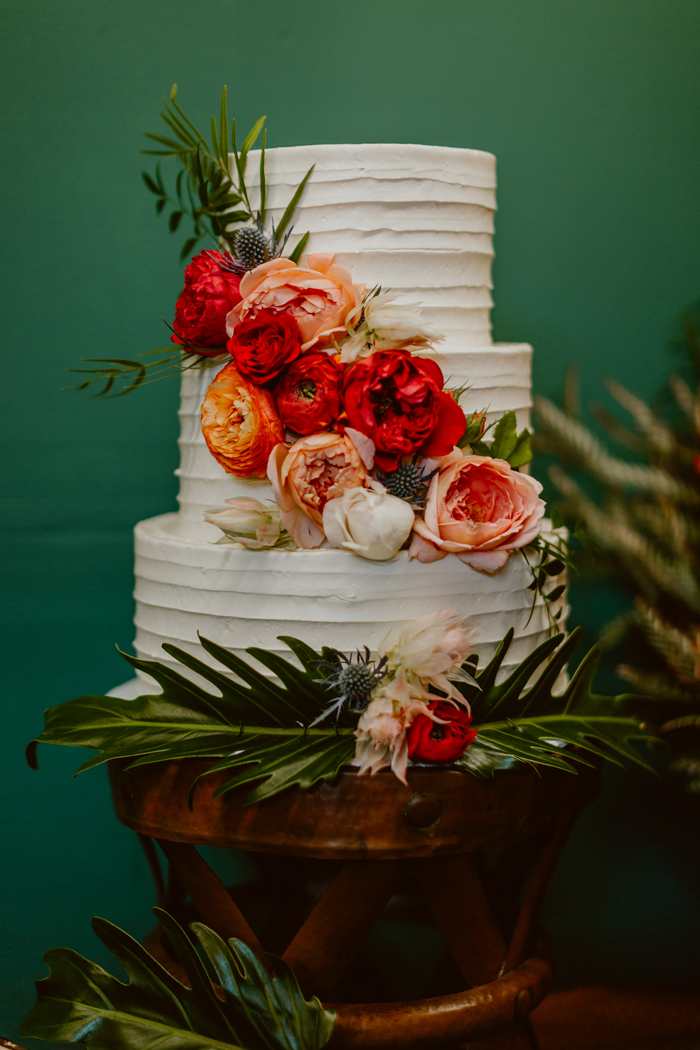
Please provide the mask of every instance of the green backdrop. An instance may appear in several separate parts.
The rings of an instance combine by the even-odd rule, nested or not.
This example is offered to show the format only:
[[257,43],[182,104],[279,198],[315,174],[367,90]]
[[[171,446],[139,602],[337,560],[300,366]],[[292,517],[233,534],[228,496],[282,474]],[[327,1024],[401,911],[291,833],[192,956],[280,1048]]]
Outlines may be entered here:
[[[4,642],[2,777],[3,908],[0,1033],[15,1038],[46,948],[65,943],[104,961],[89,928],[90,915],[100,913],[141,936],[150,923],[150,884],[136,840],[114,821],[101,771],[72,780],[77,754],[45,749],[39,774],[23,766],[22,746],[42,725],[42,708],[83,693],[104,691],[129,675],[113,647],[131,640],[131,528],[137,520],[175,507],[177,383],[157,384],[127,399],[102,403],[66,390],[66,369],[81,357],[130,356],[167,342],[160,315],[170,318],[182,278],[176,248],[140,182],[142,131],[156,128],[158,99],[177,80],[183,107],[205,126],[226,81],[230,109],[246,127],[264,111],[270,119],[269,145],[322,142],[403,141],[477,147],[496,152],[499,166],[495,330],[498,340],[527,339],[536,346],[535,389],[555,396],[569,360],[582,364],[584,397],[598,396],[604,375],[612,373],[642,396],[653,392],[669,363],[663,351],[680,309],[699,294],[698,143],[700,6],[696,0],[315,0],[294,4],[273,0],[3,0],[2,78],[5,174],[2,326],[4,331],[3,485]],[[668,777],[660,783],[634,773],[609,777],[604,798],[583,820],[564,857],[547,909],[559,947],[563,980],[682,980],[698,962],[697,870],[690,849],[698,814]],[[614,605],[614,596],[581,591],[574,616],[591,627]]]

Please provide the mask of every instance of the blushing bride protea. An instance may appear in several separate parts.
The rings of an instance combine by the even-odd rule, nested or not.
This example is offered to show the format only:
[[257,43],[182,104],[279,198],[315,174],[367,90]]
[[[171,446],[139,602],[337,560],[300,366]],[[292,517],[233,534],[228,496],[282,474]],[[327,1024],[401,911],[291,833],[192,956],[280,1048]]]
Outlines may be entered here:
[[431,685],[446,694],[448,703],[470,707],[466,699],[453,683],[458,682],[478,687],[473,677],[461,668],[471,648],[470,641],[475,630],[450,610],[431,614],[390,630],[377,650],[387,673],[378,685],[359,721],[356,733],[357,741],[354,763],[363,772],[374,773],[389,766],[397,777],[405,783],[408,754],[407,732],[419,713],[437,723],[444,721],[428,706],[437,696],[428,690]]
[[250,550],[266,550],[274,548],[295,549],[296,545],[287,531],[281,524],[279,507],[273,505],[268,507],[261,502],[252,498],[238,497],[224,501],[227,507],[210,509],[204,512],[204,519],[219,528],[224,534],[217,542],[218,545],[239,545]]
[[444,610],[409,622],[402,627],[392,627],[379,646],[379,654],[387,656],[387,667],[390,674],[401,668],[411,686],[422,691],[420,695],[434,699],[427,691],[429,685],[434,686],[456,702],[469,707],[462,693],[451,683],[459,682],[476,686],[475,679],[461,668],[471,649],[470,641],[476,630],[451,610]]
[[364,303],[361,323],[354,329],[352,322],[357,323],[357,311],[346,320],[348,336],[340,345],[341,363],[349,363],[368,356],[376,350],[407,348],[424,349],[443,339],[442,335],[420,319],[420,303],[405,301],[395,293],[389,291],[371,296]]

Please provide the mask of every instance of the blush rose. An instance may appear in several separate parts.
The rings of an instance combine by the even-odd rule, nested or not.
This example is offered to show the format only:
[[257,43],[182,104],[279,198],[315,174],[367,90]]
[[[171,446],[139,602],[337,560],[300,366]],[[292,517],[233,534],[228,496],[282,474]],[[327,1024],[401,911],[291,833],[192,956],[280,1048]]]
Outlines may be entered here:
[[539,496],[543,486],[533,478],[515,471],[503,460],[477,456],[460,456],[445,464],[431,481],[423,519],[416,518],[409,556],[425,563],[443,558],[449,553],[454,553],[464,562],[479,570],[493,572],[505,565],[511,552],[532,542],[540,532],[545,505]]
[[308,256],[306,267],[302,267],[286,258],[277,258],[262,264],[244,275],[240,285],[241,300],[230,312],[226,321],[228,335],[233,336],[238,324],[257,317],[261,312],[286,315],[293,318],[298,324],[302,340],[301,350],[332,345],[333,334],[346,333],[346,317],[360,311],[363,288],[354,285],[349,269],[334,264],[335,255],[318,253]]
[[277,444],[269,456],[268,474],[281,514],[281,521],[299,547],[309,549],[317,546],[324,541],[323,512],[326,502],[340,496],[347,488],[363,487],[368,483],[368,474],[358,449],[349,436],[330,432],[324,432],[301,438],[290,447],[283,443]]
[[212,251],[201,253],[193,258],[186,268],[184,288],[176,304],[176,313],[173,327],[175,332],[170,341],[181,343],[185,341],[201,348],[201,352],[210,354],[225,346],[227,338],[226,319],[231,310],[242,299],[239,290],[241,277],[220,265],[225,260],[221,252]]
[[255,386],[242,376],[232,360],[218,374],[210,386],[201,407],[201,422],[203,435],[211,453],[227,473],[240,477],[264,477],[268,459],[272,450],[283,438],[284,430],[275,408],[271,394],[266,389]]
[[408,757],[414,762],[450,763],[460,756],[473,741],[477,734],[477,730],[471,727],[471,713],[464,708],[446,701],[436,700],[426,705],[438,721],[422,713],[417,714],[407,731]]
[[344,379],[344,406],[350,426],[372,439],[376,447],[375,461],[384,470],[395,470],[401,457],[419,451],[427,456],[441,457],[450,453],[465,431],[465,414],[449,393],[443,390],[444,380],[442,371],[434,360],[414,356],[407,350],[377,351],[369,357],[357,361],[347,369]]

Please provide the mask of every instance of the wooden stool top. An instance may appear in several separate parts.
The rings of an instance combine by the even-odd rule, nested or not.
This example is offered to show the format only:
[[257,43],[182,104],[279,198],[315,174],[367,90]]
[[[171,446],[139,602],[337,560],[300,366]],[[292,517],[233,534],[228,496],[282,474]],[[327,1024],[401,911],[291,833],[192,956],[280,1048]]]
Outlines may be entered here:
[[582,767],[577,774],[544,767],[536,771],[526,765],[498,774],[489,782],[446,767],[411,767],[406,787],[387,770],[372,776],[343,771],[332,784],[321,783],[306,791],[294,789],[252,805],[242,804],[252,785],[247,785],[214,799],[213,793],[231,774],[225,770],[202,779],[195,790],[192,810],[188,806],[188,794],[194,779],[212,765],[215,759],[188,759],[165,763],[154,763],[127,770],[128,760],[109,762],[112,794],[118,820],[141,835],[171,841],[251,851],[340,860],[392,860],[469,853],[520,842],[571,821],[582,807],[594,800],[599,790],[599,770]]

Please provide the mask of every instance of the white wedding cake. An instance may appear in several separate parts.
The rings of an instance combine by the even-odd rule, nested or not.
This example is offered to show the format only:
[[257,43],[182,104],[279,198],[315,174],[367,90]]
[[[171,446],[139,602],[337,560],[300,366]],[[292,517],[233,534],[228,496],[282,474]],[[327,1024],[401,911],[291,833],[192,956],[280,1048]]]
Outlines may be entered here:
[[[484,659],[512,626],[516,634],[504,667],[512,667],[548,636],[550,621],[541,597],[533,607],[532,572],[518,550],[497,571],[481,571],[452,554],[424,563],[402,549],[390,560],[372,560],[325,543],[310,549],[251,549],[218,543],[222,532],[202,515],[235,496],[272,501],[274,493],[267,479],[234,477],[212,456],[202,434],[199,409],[220,365],[186,371],[182,375],[179,511],[140,522],[135,529],[136,652],[141,659],[162,661],[183,671],[160,647],[166,641],[207,660],[198,643],[198,633],[240,654],[251,645],[290,655],[278,636],[293,635],[319,650],[324,644],[347,653],[366,645],[374,651],[391,625],[451,608],[476,626],[475,648]],[[267,210],[276,221],[308,168],[315,165],[295,212],[291,248],[308,229],[310,253],[329,253],[369,290],[378,284],[422,304],[422,319],[445,337],[425,354],[438,362],[448,387],[465,388],[458,401],[466,415],[486,408],[489,422],[514,411],[519,429],[529,425],[532,350],[527,344],[492,344],[490,335],[491,273],[495,203],[495,157],[483,151],[420,145],[369,144],[309,146],[273,149],[266,153]],[[248,157],[248,186],[254,208],[259,154]],[[562,593],[549,611],[558,611],[566,600]],[[557,621],[562,627],[566,613],[564,607]]]

